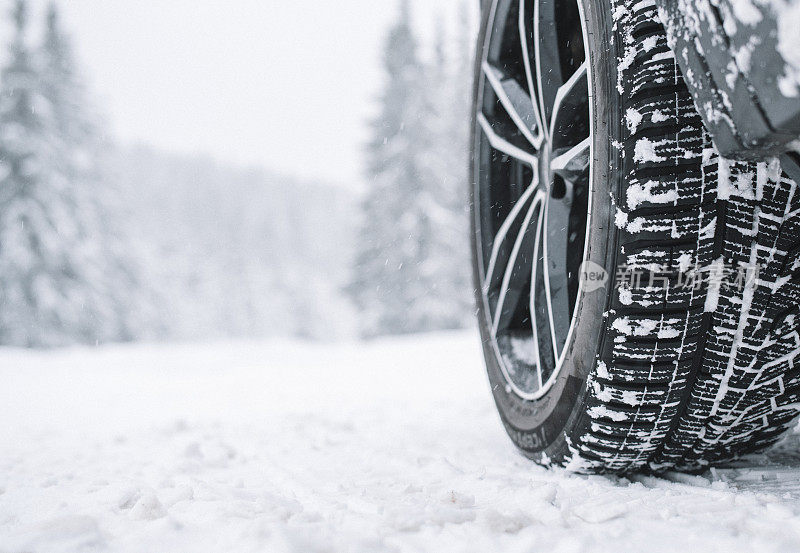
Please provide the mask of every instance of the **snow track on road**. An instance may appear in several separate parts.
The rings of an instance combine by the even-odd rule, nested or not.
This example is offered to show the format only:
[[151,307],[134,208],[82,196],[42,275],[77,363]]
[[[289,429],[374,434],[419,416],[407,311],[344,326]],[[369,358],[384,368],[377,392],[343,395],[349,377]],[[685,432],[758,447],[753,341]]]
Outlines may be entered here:
[[245,343],[193,346],[132,346],[45,353],[0,351],[0,552],[231,552],[522,551],[786,551],[800,548],[800,450],[796,434],[770,454],[701,476],[669,475],[665,478],[579,476],[534,465],[516,452],[500,426],[484,376],[478,339],[469,332],[356,344],[316,345],[293,342]]

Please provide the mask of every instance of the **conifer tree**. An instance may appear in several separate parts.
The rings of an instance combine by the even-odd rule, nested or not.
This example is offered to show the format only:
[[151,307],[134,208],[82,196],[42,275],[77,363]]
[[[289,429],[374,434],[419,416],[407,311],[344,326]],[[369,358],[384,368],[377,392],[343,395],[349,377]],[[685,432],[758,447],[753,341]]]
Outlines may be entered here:
[[421,163],[422,154],[429,146],[430,138],[424,129],[423,118],[430,108],[424,93],[424,71],[418,55],[417,41],[412,31],[409,0],[402,0],[399,18],[389,33],[384,50],[384,64],[387,80],[382,96],[380,113],[372,123],[372,138],[367,147],[369,186],[363,205],[363,223],[359,239],[354,278],[350,291],[362,315],[362,331],[366,335],[405,333],[428,327],[425,304],[430,291],[430,284],[421,272],[421,267],[428,256],[431,223],[426,208],[427,174]]
[[[453,111],[453,72],[449,65],[443,31],[436,44],[433,61],[427,65],[420,60],[418,45],[412,30],[408,0],[402,0],[400,7],[400,17],[390,32],[384,49],[384,63],[387,79],[382,96],[380,113],[372,125],[373,137],[367,149],[369,182],[363,206],[363,220],[354,278],[350,291],[361,312],[365,335],[406,333],[454,328],[465,325],[470,306],[465,182],[463,169],[466,165],[463,133],[467,127],[466,115],[459,110]],[[453,117],[460,118],[459,136],[453,136]]]
[[435,116],[430,127],[436,141],[433,158],[436,177],[435,193],[439,216],[435,235],[438,246],[438,256],[442,261],[438,268],[439,279],[442,284],[441,308],[442,324],[449,328],[457,328],[469,323],[473,303],[469,235],[468,200],[468,150],[471,92],[471,68],[467,67],[471,58],[471,46],[463,44],[464,37],[470,30],[461,28],[465,25],[463,9],[455,44],[441,18],[435,36],[431,83],[435,99]]
[[60,15],[55,2],[50,2],[47,7],[44,38],[39,52],[43,92],[52,110],[51,114],[59,142],[63,146],[59,160],[60,170],[71,183],[68,201],[77,206],[76,216],[83,214],[82,233],[77,239],[86,249],[87,256],[81,260],[84,271],[80,277],[87,296],[83,310],[90,312],[90,326],[84,334],[83,340],[122,340],[159,336],[163,330],[158,309],[160,292],[154,282],[144,283],[146,255],[141,244],[135,238],[127,211],[119,202],[114,176],[106,164],[112,147],[103,131],[103,121],[96,113],[76,66],[71,41],[62,29]]
[[50,7],[43,46],[34,50],[28,45],[28,3],[24,0],[16,0],[13,11],[14,34],[8,47],[8,62],[0,72],[0,344],[33,347],[123,339],[127,337],[120,298],[120,289],[125,287],[111,268],[117,262],[109,251],[97,162],[99,158],[95,130],[86,114],[85,98],[74,72],[68,43],[60,30],[55,6]]

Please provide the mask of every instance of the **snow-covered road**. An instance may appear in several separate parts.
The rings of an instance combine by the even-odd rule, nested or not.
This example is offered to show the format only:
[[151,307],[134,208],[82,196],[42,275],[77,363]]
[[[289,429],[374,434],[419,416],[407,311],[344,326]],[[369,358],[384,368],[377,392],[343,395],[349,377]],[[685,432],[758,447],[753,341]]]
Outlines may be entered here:
[[620,551],[800,551],[800,442],[794,436],[778,451],[750,462],[765,467],[724,469],[703,477],[673,476],[668,479],[585,477],[539,468],[515,453],[499,425],[484,378],[478,341],[471,332],[380,341],[368,344],[315,345],[295,342],[243,343],[195,346],[129,346],[47,353],[0,352],[0,552],[100,551],[141,553],[330,551],[335,552],[421,551],[443,552]]

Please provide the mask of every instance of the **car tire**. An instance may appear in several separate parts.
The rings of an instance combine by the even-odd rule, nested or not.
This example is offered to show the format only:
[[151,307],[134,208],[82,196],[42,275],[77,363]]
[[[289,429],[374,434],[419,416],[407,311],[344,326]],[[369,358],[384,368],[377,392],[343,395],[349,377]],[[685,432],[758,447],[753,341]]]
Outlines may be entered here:
[[[771,445],[795,422],[800,408],[800,366],[793,365],[800,348],[800,194],[777,160],[737,162],[720,158],[703,126],[666,39],[655,4],[650,0],[493,0],[484,2],[477,56],[472,128],[471,197],[473,260],[478,320],[491,389],[504,426],[516,446],[532,460],[585,472],[698,470]],[[548,90],[565,88],[580,70],[586,73],[588,106],[576,108],[559,124],[561,106],[547,107]],[[553,84],[543,59],[555,59],[565,78]],[[574,44],[574,17],[580,17],[583,59]],[[582,139],[588,110],[589,143]],[[564,182],[572,197],[564,207]],[[545,51],[557,43],[557,55]],[[525,92],[534,108],[528,113]]]

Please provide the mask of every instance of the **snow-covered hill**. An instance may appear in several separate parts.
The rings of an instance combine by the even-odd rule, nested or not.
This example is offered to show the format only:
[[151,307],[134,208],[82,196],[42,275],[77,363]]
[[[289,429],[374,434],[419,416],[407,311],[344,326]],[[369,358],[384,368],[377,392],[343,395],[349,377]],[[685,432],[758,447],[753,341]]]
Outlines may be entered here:
[[800,548],[800,462],[798,440],[791,438],[780,451],[750,462],[767,466],[731,468],[700,476],[626,479],[578,476],[537,467],[515,453],[499,425],[482,371],[478,340],[470,332],[331,346],[284,341],[173,346],[133,346],[40,353],[0,350],[0,552],[281,552],[468,551],[473,552],[528,551],[792,551]]
[[359,195],[341,186],[299,179],[255,167],[241,167],[218,161],[207,155],[177,155],[144,146],[120,148],[111,162],[118,202],[124,206],[145,288],[155,305],[155,320],[150,322],[151,334],[161,339],[216,339],[227,337],[299,336],[332,339],[354,335],[353,310],[343,291],[351,276]]

